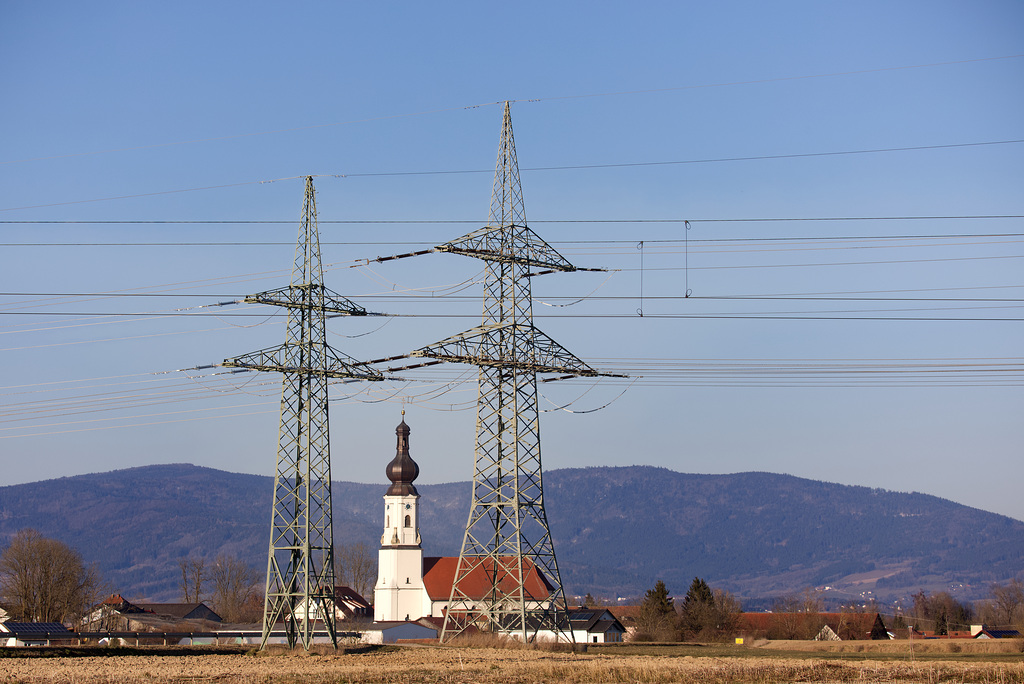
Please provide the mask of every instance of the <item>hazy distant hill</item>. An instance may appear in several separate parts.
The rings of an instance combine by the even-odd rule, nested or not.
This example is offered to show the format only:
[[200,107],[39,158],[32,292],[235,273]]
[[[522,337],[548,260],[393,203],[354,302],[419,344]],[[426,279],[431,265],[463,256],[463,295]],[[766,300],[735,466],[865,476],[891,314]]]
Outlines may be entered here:
[[[635,597],[663,578],[672,591],[683,592],[695,575],[747,597],[766,597],[798,592],[809,586],[829,586],[832,596],[847,596],[871,589],[884,597],[954,587],[964,599],[985,596],[989,583],[1024,573],[1024,522],[928,496],[825,483],[777,474],[689,475],[658,468],[640,466],[557,470],[545,473],[545,492],[549,518],[567,593]],[[30,527],[75,546],[88,561],[96,561],[112,589],[132,598],[177,599],[177,561],[182,556],[234,554],[263,569],[269,532],[272,478],[230,473],[188,465],[164,464],[0,488],[0,544],[21,528]],[[420,486],[422,535],[427,555],[457,555],[468,510],[469,482]],[[383,484],[334,483],[336,543],[363,541],[375,549],[381,533]]]

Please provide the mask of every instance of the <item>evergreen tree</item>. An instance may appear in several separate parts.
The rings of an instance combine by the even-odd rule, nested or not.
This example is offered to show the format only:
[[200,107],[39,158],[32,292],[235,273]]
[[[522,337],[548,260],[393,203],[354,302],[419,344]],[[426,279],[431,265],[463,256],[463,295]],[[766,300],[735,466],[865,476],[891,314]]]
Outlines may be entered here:
[[641,605],[642,610],[645,607],[659,615],[664,616],[674,613],[674,599],[670,596],[666,587],[662,580],[658,580],[654,588],[646,592],[645,597]]
[[714,594],[703,578],[695,577],[692,582],[682,603],[681,627],[688,636],[695,636],[709,629],[717,628],[717,614]]
[[677,635],[675,628],[676,617],[673,599],[669,594],[663,580],[658,580],[654,588],[647,591],[640,607],[640,612],[638,620],[638,630],[639,634],[658,641],[666,641],[675,640]]
[[707,583],[701,578],[695,577],[692,582],[683,602],[683,610],[686,610],[688,606],[708,606],[713,605],[714,601],[713,592]]

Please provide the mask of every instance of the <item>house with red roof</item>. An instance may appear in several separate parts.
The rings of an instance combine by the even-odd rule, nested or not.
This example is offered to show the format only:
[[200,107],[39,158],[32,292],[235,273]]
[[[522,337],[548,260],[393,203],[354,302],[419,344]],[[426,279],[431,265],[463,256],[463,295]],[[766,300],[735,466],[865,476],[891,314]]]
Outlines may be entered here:
[[[471,599],[483,598],[492,588],[492,577],[496,577],[498,587],[507,592],[518,586],[518,579],[507,568],[514,565],[512,557],[506,557],[497,562],[490,558],[484,558],[470,569],[460,583],[460,591]],[[450,597],[458,566],[459,557],[429,557],[424,559],[424,572],[423,579],[426,590],[431,600],[431,615],[442,617]],[[539,605],[547,601],[554,589],[548,580],[538,569],[529,558],[524,558],[525,591],[528,605],[533,602]]]

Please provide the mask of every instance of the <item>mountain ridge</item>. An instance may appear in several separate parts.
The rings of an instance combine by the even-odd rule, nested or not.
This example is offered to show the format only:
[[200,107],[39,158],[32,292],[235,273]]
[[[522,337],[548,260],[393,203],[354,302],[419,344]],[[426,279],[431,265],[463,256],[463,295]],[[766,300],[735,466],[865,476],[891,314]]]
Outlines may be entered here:
[[[598,466],[545,472],[546,507],[566,593],[635,598],[660,579],[681,591],[695,575],[748,599],[797,593],[804,588],[827,586],[836,598],[906,596],[920,588],[951,591],[966,599],[983,597],[991,583],[1019,576],[1024,568],[1024,522],[934,496],[826,482],[777,473],[687,474],[656,466]],[[163,600],[177,598],[178,559],[198,554],[211,560],[219,553],[233,554],[261,569],[265,563],[273,477],[235,473],[189,464],[161,464],[0,487],[0,545],[25,526],[75,546],[88,562],[95,562],[117,592]],[[457,555],[468,510],[470,482],[417,485],[421,495],[421,528],[426,555]],[[335,544],[364,543],[375,549],[380,536],[384,485],[334,481]]]

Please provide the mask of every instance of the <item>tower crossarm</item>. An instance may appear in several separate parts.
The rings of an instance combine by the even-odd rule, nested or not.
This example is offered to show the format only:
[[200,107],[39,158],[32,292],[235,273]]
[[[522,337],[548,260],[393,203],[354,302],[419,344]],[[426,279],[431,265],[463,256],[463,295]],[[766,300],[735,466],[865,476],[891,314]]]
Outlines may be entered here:
[[310,309],[326,313],[345,314],[356,316],[364,316],[368,314],[366,309],[352,301],[333,292],[320,283],[303,283],[288,286],[251,295],[245,297],[243,302],[274,305],[292,309]]
[[538,267],[555,271],[571,272],[577,270],[574,266],[526,225],[509,224],[500,226],[486,226],[457,239],[435,247],[436,251],[445,252],[473,257],[488,261],[519,264],[528,267]]
[[224,361],[221,365],[225,367],[317,376],[328,378],[350,378],[362,380],[379,381],[386,379],[383,374],[330,347],[320,347],[322,357],[315,353],[311,355],[309,345],[286,343],[282,345],[257,351]]
[[416,350],[409,354],[414,357],[423,357],[481,366],[517,369],[542,373],[559,373],[587,377],[596,377],[599,373],[534,326],[525,324],[507,322],[484,325]]

